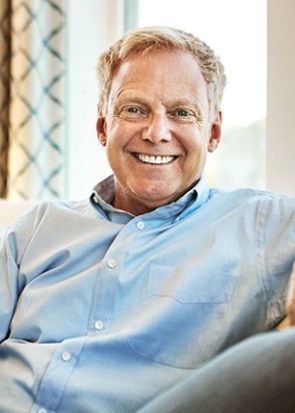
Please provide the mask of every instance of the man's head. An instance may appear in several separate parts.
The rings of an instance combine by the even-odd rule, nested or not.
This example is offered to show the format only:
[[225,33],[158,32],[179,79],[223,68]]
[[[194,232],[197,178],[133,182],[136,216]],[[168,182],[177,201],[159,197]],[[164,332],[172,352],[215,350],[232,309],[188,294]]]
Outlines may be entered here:
[[167,50],[174,51],[181,51],[191,53],[199,65],[202,74],[206,82],[211,117],[214,118],[220,109],[224,88],[226,84],[226,79],[223,66],[219,58],[209,46],[203,41],[191,34],[176,28],[162,27],[147,27],[128,33],[118,41],[104,53],[100,56],[98,67],[98,75],[100,87],[99,111],[105,115],[105,109],[108,101],[112,79],[114,75],[122,63],[132,56],[139,55],[143,56],[154,51],[163,51]]
[[137,214],[143,213],[177,200],[189,189],[193,187],[202,175],[208,151],[212,152],[217,148],[221,133],[221,120],[220,103],[225,82],[222,65],[211,50],[202,42],[190,35],[175,29],[150,28],[131,33],[115,44],[110,51],[102,56],[99,68],[102,91],[102,95],[99,105],[99,115],[97,123],[97,132],[100,143],[106,147],[108,159],[115,176],[115,207]]

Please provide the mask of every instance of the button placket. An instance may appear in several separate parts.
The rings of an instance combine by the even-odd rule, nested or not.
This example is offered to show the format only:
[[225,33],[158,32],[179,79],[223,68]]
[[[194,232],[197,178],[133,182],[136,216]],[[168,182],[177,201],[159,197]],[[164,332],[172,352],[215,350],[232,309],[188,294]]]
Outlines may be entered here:
[[[108,334],[112,326],[114,305],[115,305],[114,299],[122,264],[121,259],[124,263],[125,256],[122,252],[122,244],[124,244],[124,251],[128,249],[123,241],[127,240],[127,245],[129,245],[130,241],[136,236],[137,224],[139,224],[139,228],[143,229],[144,225],[142,220],[138,221],[131,219],[126,225],[122,225],[121,229],[108,249],[104,258],[100,265],[99,274],[97,281],[93,298],[94,303],[89,317],[88,328],[88,335],[98,337],[96,338],[102,337]],[[104,300],[107,295],[111,299]]]
[[[100,312],[98,308],[95,311],[96,314],[96,318],[94,314],[93,312],[89,326],[89,331],[91,331],[91,334],[106,334],[106,327],[105,322],[101,320],[103,319],[97,318],[96,319],[97,316],[100,317]],[[108,258],[105,263],[105,264],[108,268],[110,271],[115,269],[118,265],[118,261],[114,258]],[[104,285],[109,285],[111,281],[110,280],[109,278],[106,282],[106,280],[101,279],[102,285],[103,287],[96,291],[103,291],[104,289]],[[97,299],[96,301],[97,303],[101,300]],[[115,274],[114,272],[114,276],[116,276]]]

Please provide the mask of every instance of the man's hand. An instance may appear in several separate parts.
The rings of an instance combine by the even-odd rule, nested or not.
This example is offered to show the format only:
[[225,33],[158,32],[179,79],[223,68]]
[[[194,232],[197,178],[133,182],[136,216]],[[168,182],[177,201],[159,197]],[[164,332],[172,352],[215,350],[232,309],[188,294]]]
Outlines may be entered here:
[[286,308],[290,324],[295,326],[295,263],[294,261],[293,267],[290,278],[289,285],[288,293],[287,297]]

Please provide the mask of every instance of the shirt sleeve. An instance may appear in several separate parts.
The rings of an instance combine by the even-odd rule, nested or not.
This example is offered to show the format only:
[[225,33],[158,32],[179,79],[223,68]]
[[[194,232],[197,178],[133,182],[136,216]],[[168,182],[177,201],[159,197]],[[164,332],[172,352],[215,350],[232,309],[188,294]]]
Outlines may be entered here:
[[8,229],[2,232],[0,242],[0,326],[0,344],[8,336],[11,322],[18,299],[22,291],[26,284],[25,275],[19,273],[19,268],[22,257],[33,231],[35,219],[35,209],[26,214],[18,220]]

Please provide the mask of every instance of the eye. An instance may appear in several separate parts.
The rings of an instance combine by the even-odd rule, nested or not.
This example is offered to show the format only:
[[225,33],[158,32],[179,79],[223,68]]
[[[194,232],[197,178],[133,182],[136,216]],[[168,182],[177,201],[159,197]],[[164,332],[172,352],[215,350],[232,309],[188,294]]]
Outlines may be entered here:
[[127,112],[130,113],[135,114],[139,113],[139,109],[135,107],[129,107],[128,109],[127,107]]
[[176,115],[182,117],[186,117],[192,114],[188,111],[184,109],[181,109],[176,111]]
[[145,112],[144,109],[138,106],[126,105],[120,111],[120,116],[127,119],[135,119],[143,117]]
[[199,119],[197,115],[196,110],[192,108],[180,107],[178,108],[172,109],[169,114],[169,117],[175,121],[178,122],[194,123],[195,122]]

